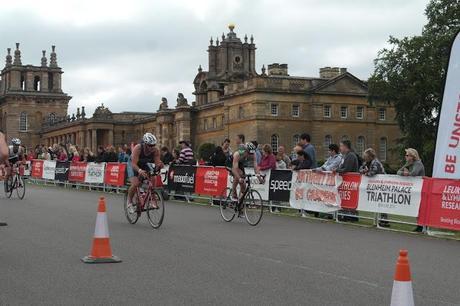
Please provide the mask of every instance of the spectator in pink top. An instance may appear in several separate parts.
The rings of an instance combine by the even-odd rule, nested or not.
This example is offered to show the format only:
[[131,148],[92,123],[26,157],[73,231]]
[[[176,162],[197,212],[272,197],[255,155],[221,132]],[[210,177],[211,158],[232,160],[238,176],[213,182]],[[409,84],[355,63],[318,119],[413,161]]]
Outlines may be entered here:
[[271,170],[269,169],[275,170],[276,168],[276,158],[273,152],[272,148],[269,144],[265,144],[263,147],[262,152],[263,154],[262,159],[257,168],[259,168],[256,170],[260,171]]
[[67,161],[68,159],[67,153],[66,153],[65,149],[61,146],[59,149],[57,157],[58,162],[59,161]]

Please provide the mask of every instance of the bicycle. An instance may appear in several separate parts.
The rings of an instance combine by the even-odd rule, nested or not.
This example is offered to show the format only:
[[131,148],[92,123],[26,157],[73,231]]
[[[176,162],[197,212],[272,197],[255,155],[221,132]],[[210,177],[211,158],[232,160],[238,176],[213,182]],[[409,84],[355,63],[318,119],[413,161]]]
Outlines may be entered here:
[[138,220],[142,212],[146,212],[148,221],[154,229],[158,229],[163,224],[165,210],[163,197],[160,189],[156,188],[152,182],[152,178],[156,178],[160,173],[160,169],[155,169],[155,164],[148,164],[149,169],[147,178],[138,178],[141,179],[142,185],[137,188],[132,200],[132,205],[129,205],[128,200],[128,192],[126,192],[124,200],[124,211],[127,219],[130,224],[135,224]]
[[[251,177],[263,178],[265,176],[261,176],[253,174],[245,174],[245,180],[247,185],[245,190],[239,199],[234,199],[232,196],[233,192],[232,188],[226,188],[227,196],[221,197],[219,205],[221,215],[224,221],[230,222],[234,219],[235,215],[241,216],[243,213],[248,224],[255,226],[261,221],[263,213],[263,203],[262,198],[259,192],[251,187]],[[232,171],[227,169],[230,173]]]
[[11,198],[13,192],[15,189],[18,197],[18,198],[22,200],[25,196],[25,189],[26,189],[24,181],[22,177],[19,172],[19,168],[15,163],[11,168],[11,173],[8,178],[4,182],[4,187],[5,193],[7,198]]

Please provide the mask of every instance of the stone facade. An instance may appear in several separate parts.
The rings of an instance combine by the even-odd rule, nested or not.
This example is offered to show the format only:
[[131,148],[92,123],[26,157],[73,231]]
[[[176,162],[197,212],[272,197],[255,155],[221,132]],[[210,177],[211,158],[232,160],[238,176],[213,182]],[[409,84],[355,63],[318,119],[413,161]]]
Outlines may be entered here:
[[[330,67],[321,68],[318,77],[298,77],[289,75],[287,64],[274,63],[263,67],[259,75],[255,68],[255,45],[253,37],[238,38],[231,24],[229,33],[215,40],[211,38],[208,48],[208,72],[200,66],[193,82],[195,102],[189,103],[182,93],[178,93],[175,107],[170,107],[167,99],[163,97],[159,109],[155,112],[133,112],[113,113],[101,104],[90,119],[78,109],[77,115],[66,115],[67,103],[70,97],[54,89],[46,93],[46,102],[40,102],[50,108],[45,113],[55,111],[58,117],[39,126],[39,117],[33,131],[28,132],[32,145],[41,142],[47,145],[69,141],[95,150],[98,145],[112,144],[117,145],[139,141],[143,134],[148,131],[156,135],[161,145],[175,147],[181,139],[191,140],[194,148],[206,142],[220,144],[224,138],[233,139],[238,133],[245,133],[247,140],[257,139],[259,143],[287,146],[288,150],[294,146],[302,132],[308,132],[317,149],[318,159],[324,159],[329,143],[337,143],[343,139],[350,139],[357,152],[361,152],[368,147],[374,147],[383,160],[394,166],[400,162],[392,151],[401,135],[395,119],[395,110],[390,104],[379,102],[369,103],[367,84],[349,73],[346,68]],[[18,133],[11,126],[18,126],[18,111],[8,115],[9,121],[2,120],[3,125],[8,125],[7,133]],[[26,103],[29,92],[15,89],[17,104]],[[35,100],[26,108],[43,110],[37,99],[37,93],[28,85]],[[2,70],[2,85],[7,71],[11,71],[11,65]],[[34,67],[28,79],[33,80],[35,71],[46,67]],[[1,108],[5,103],[7,95],[3,94]],[[56,69],[50,66],[45,69]]]

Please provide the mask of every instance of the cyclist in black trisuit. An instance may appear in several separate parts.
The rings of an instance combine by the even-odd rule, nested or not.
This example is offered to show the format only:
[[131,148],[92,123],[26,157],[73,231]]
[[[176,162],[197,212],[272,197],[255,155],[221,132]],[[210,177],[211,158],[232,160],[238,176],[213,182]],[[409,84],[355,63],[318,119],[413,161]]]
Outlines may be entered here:
[[[245,171],[244,169],[247,164],[247,162],[250,158],[255,152],[256,148],[254,144],[248,141],[244,146],[240,146],[237,151],[233,153],[232,172],[233,177],[232,192],[232,196],[234,200],[238,200],[237,189],[238,183],[240,186],[240,191],[242,195],[246,188],[245,175]],[[256,160],[257,159],[253,158],[255,172],[257,167]]]

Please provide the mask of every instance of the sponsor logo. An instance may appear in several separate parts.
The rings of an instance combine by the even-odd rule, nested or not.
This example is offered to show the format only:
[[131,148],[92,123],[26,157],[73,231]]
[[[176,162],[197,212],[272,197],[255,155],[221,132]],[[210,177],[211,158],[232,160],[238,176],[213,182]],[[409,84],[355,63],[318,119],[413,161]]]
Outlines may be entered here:
[[290,191],[292,188],[292,182],[290,179],[289,181],[285,180],[271,180],[270,185],[270,190],[274,192],[279,191]]

